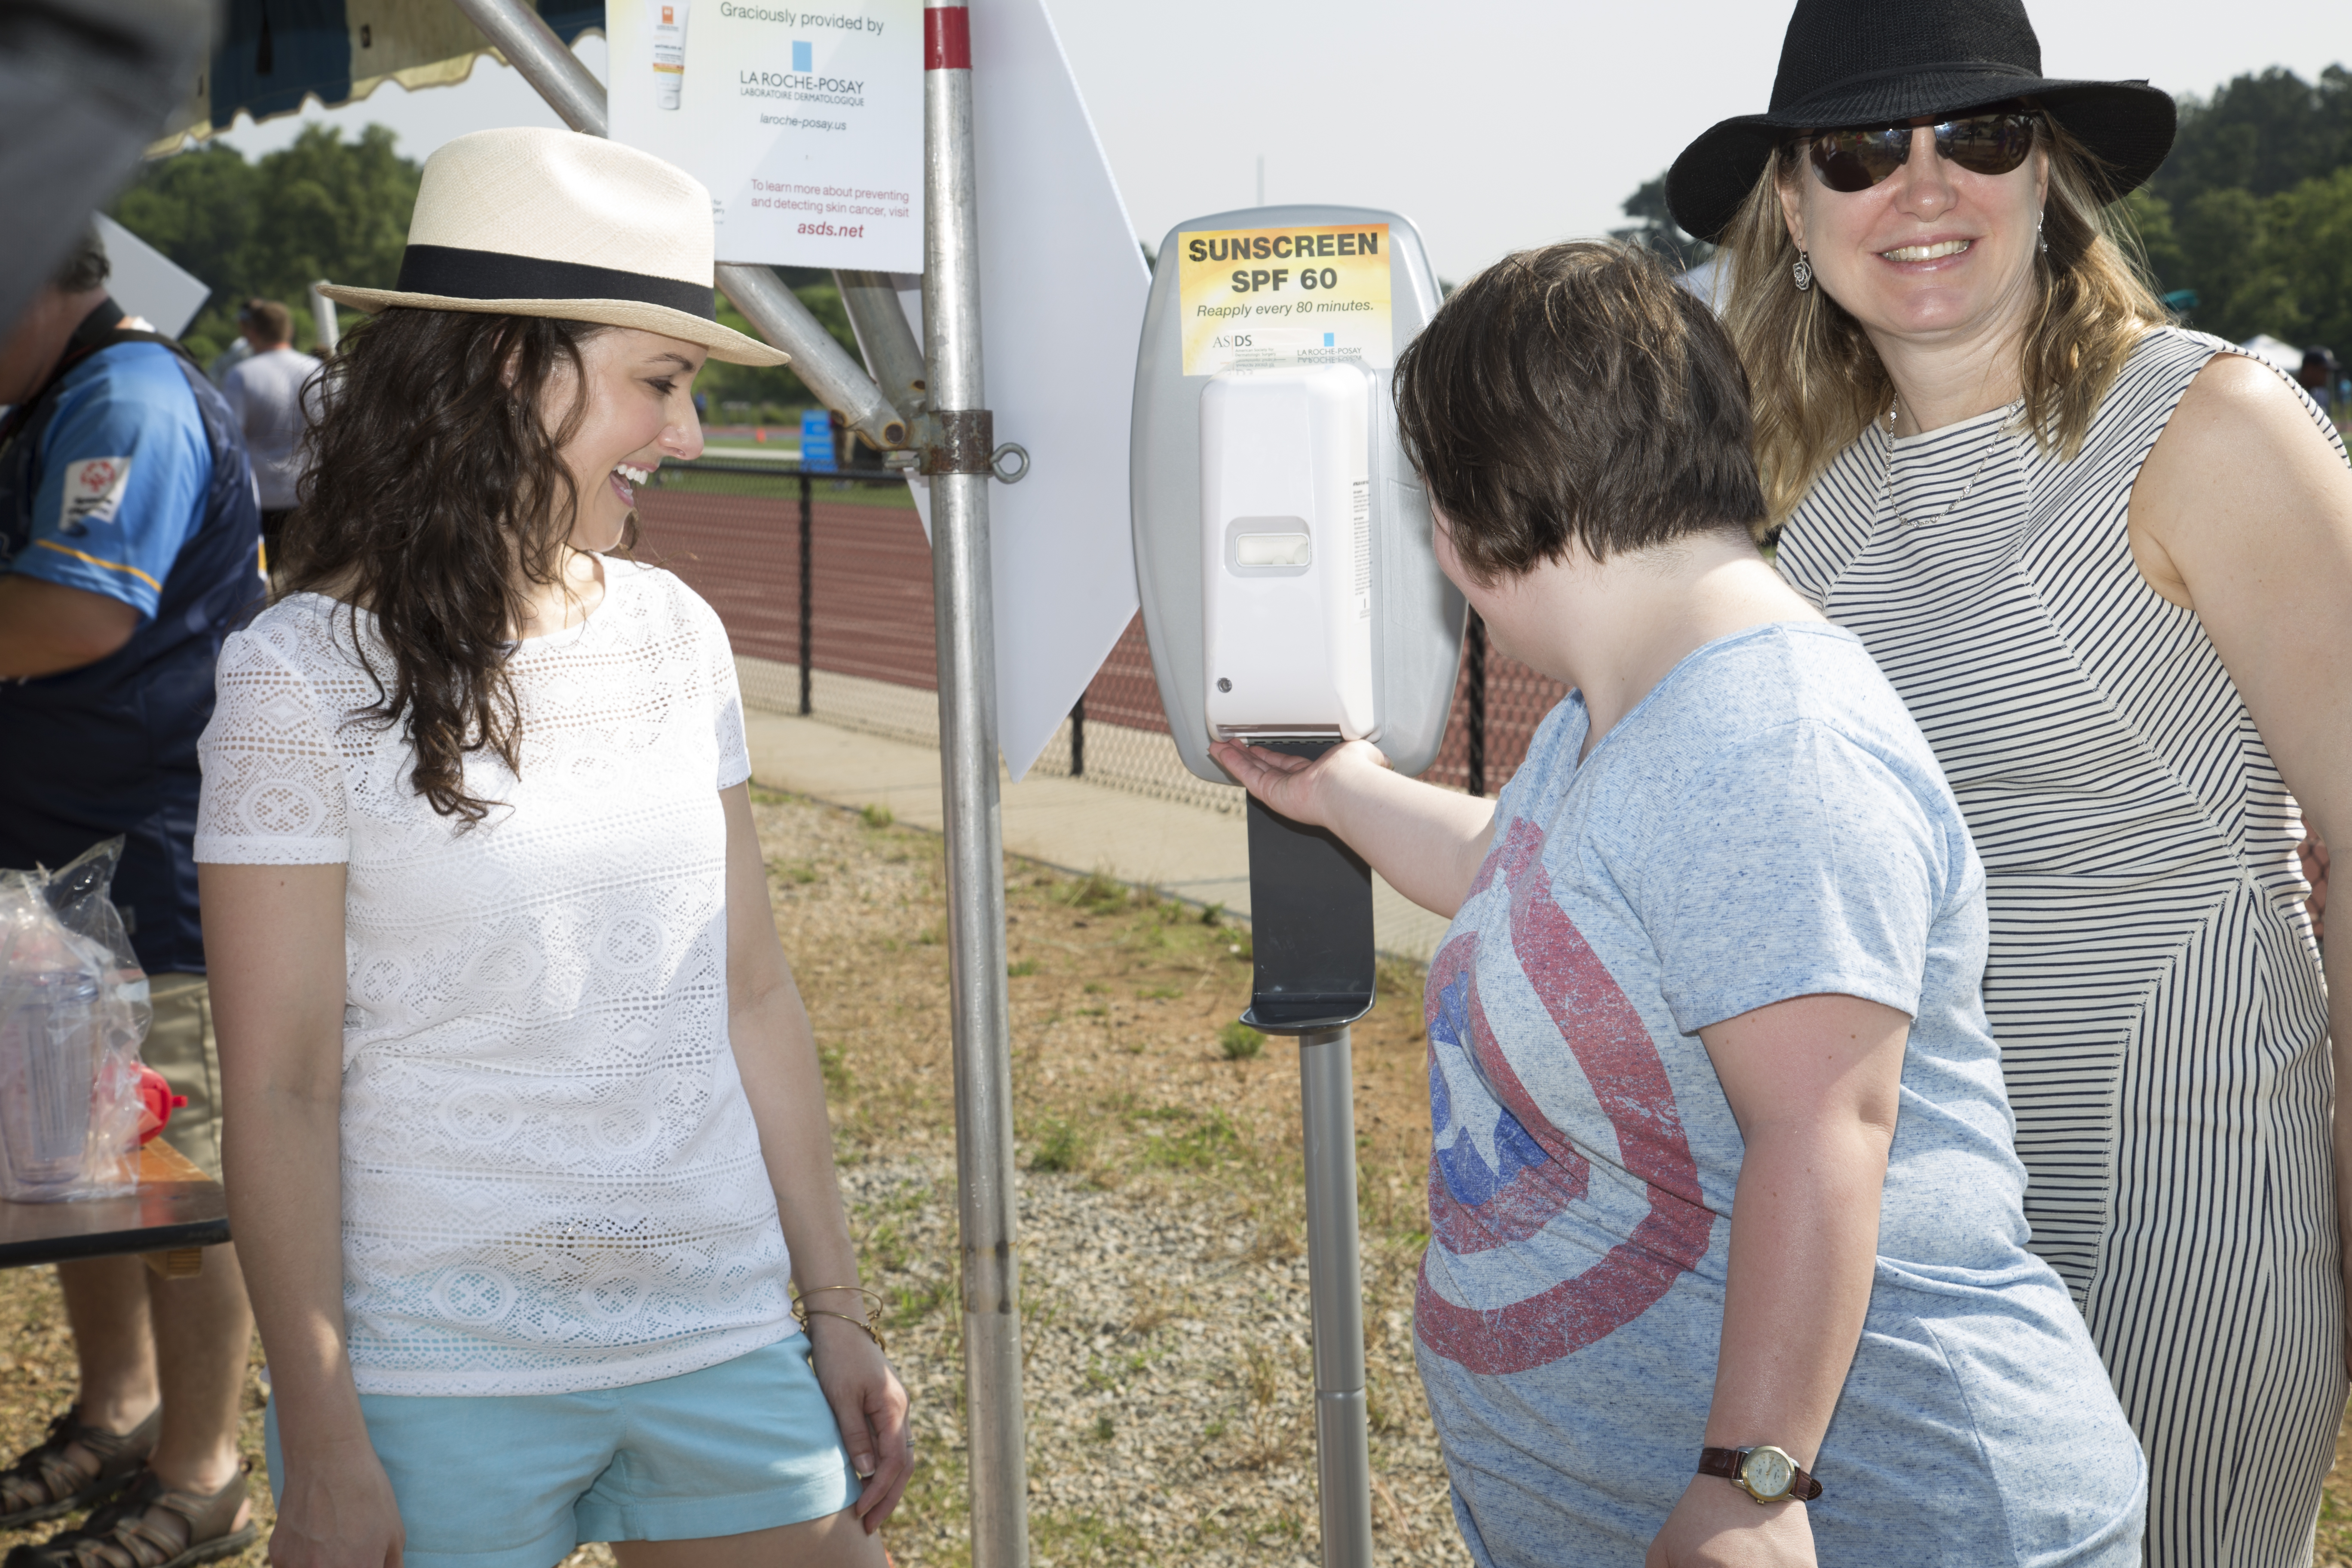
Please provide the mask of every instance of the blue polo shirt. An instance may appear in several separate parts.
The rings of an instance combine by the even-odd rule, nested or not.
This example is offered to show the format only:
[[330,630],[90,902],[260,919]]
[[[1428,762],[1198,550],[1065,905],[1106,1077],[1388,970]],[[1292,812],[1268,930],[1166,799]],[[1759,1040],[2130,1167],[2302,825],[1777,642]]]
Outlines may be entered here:
[[0,867],[60,866],[101,839],[124,834],[127,847],[112,889],[142,963],[152,973],[202,973],[204,963],[192,848],[199,782],[195,744],[213,710],[213,668],[222,639],[260,597],[257,505],[242,439],[223,399],[194,365],[164,342],[110,331],[121,312],[110,303],[93,313],[68,350],[69,368],[15,419],[0,453],[0,570],[113,598],[139,612],[139,626],[125,647],[89,666],[0,688]]

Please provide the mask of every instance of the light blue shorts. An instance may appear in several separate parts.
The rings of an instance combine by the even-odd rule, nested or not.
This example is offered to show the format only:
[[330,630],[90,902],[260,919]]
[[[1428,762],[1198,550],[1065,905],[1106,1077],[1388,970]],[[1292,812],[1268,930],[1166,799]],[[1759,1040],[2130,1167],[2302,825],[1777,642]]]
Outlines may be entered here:
[[[649,1383],[589,1393],[503,1396],[360,1396],[369,1436],[388,1474],[406,1532],[406,1568],[552,1568],[582,1542],[685,1540],[740,1534],[825,1517],[850,1506],[861,1489],[810,1362],[807,1338],[797,1335],[709,1368]],[[265,1437],[272,1493],[282,1497],[280,1440],[273,1405],[266,1419]]]

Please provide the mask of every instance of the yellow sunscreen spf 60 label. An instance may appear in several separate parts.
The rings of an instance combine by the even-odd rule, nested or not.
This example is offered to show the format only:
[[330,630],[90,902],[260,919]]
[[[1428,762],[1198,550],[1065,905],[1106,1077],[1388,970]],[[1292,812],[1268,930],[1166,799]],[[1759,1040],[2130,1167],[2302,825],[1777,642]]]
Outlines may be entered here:
[[1384,369],[1393,364],[1388,225],[1365,225],[1179,233],[1179,277],[1184,375],[1208,375],[1228,371],[1347,363]]

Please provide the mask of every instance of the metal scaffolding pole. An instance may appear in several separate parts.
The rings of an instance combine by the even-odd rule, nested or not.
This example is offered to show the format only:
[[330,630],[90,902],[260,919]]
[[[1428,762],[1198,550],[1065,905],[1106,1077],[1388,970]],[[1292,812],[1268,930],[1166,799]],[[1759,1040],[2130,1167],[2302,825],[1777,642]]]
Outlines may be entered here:
[[[716,269],[718,286],[771,342],[792,355],[792,368],[818,397],[880,447],[905,447],[911,426],[871,380],[771,269],[763,266],[720,264]],[[601,136],[608,132],[605,90],[534,9],[523,0],[456,0],[457,5],[572,130]]]
[[925,263],[923,297],[931,431],[921,463],[930,487],[948,888],[971,1533],[973,1568],[1026,1568],[1028,1551],[1018,1263],[998,767],[988,489],[993,438],[982,374],[969,12],[961,0],[929,0],[925,12]]
[[840,295],[865,358],[888,402],[915,426],[911,445],[919,448],[930,447],[937,435],[926,427],[924,416],[929,405],[928,371],[923,353],[900,307],[897,288],[890,274],[862,270],[836,269],[835,275]]

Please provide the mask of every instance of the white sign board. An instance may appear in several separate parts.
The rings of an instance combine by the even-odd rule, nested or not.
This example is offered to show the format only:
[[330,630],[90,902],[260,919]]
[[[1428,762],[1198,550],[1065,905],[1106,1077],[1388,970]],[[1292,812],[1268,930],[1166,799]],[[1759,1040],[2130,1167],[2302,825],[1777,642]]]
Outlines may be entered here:
[[110,263],[108,292],[126,312],[150,321],[158,332],[176,338],[187,328],[210,295],[210,288],[104,214],[92,215]]
[[923,263],[922,0],[829,0],[820,8],[801,8],[796,0],[607,0],[610,134],[615,140],[655,154],[695,175],[712,193],[719,261],[919,272]]
[[[1033,765],[1138,610],[1129,500],[1129,423],[1136,361],[1150,280],[1133,229],[1043,0],[973,0],[970,13],[984,374],[996,440],[1024,446],[1034,467],[1019,484],[991,483],[990,499],[999,740],[1004,763],[1016,780]],[[919,279],[906,278],[899,298],[921,341]],[[928,530],[928,488],[919,479],[912,489]]]

